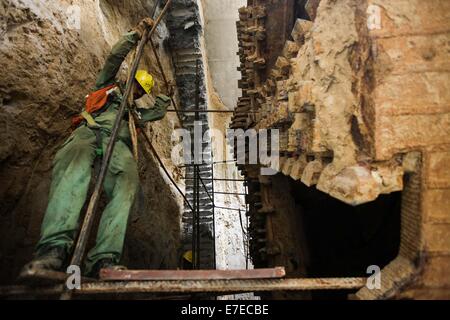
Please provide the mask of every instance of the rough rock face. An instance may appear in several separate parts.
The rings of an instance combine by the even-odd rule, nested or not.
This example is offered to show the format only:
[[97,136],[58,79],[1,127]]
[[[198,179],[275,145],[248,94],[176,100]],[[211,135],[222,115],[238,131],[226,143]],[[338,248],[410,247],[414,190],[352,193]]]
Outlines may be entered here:
[[[241,20],[238,26],[240,45],[243,96],[238,103],[231,128],[280,129],[280,167],[274,165],[273,169],[310,187],[314,187],[350,205],[370,204],[386,194],[402,191],[402,220],[400,254],[385,270],[386,286],[380,291],[361,290],[359,298],[392,297],[414,275],[424,272],[403,296],[409,297],[448,297],[448,289],[449,217],[448,205],[444,199],[449,193],[449,100],[449,76],[450,2],[441,0],[420,1],[354,0],[299,1],[306,11],[292,9],[289,3],[277,5],[300,13],[290,22],[293,29],[291,39],[280,31],[280,38],[285,37],[285,45],[275,53],[266,51],[274,42],[270,31],[274,24],[270,19],[272,1],[256,0],[240,10]],[[242,167],[250,178],[263,180],[250,166]],[[274,54],[279,54],[274,65],[270,63]]]
[[[347,1],[337,4],[332,1],[308,1],[306,8],[316,18],[314,22],[299,18],[295,21],[292,36],[293,41],[288,40],[273,66],[269,64],[274,52],[267,53],[264,48],[270,47],[270,31],[273,25],[266,13],[268,4],[262,1],[252,7],[242,9],[240,27],[241,53],[245,58],[242,66],[244,95],[238,105],[241,111],[236,113],[234,126],[280,129],[282,164],[275,169],[309,186],[316,185],[318,189],[344,202],[355,205],[372,201],[382,194],[402,190],[404,169],[402,162],[403,156],[415,147],[446,140],[444,133],[448,131],[448,117],[411,117],[408,112],[420,113],[417,103],[440,105],[445,97],[445,76],[430,73],[429,78],[409,75],[414,71],[425,72],[427,67],[440,66],[445,51],[437,50],[446,36],[440,34],[431,42],[420,39],[410,42],[412,53],[403,53],[400,46],[386,38],[389,31],[379,25],[383,21],[385,27],[394,27],[405,22],[398,18],[391,22],[382,9],[383,2],[366,3]],[[420,99],[411,89],[403,89],[401,83],[409,83],[408,88],[415,87],[410,79],[416,79],[419,86],[414,92],[419,92],[427,84],[436,85],[436,95],[430,100]],[[436,124],[428,134],[419,134],[410,130],[417,121],[428,125],[430,121]],[[400,1],[397,5],[389,4],[389,12],[398,12],[407,7],[405,15],[416,15],[412,7]],[[242,116],[248,106],[256,104],[259,108],[256,118]],[[408,126],[398,125],[390,120],[394,117],[405,120]],[[445,5],[439,2],[426,6],[430,13],[433,6]],[[399,27],[401,32],[410,32],[409,27]],[[443,23],[443,18],[435,18],[434,24]],[[395,96],[398,91],[404,91],[400,98]],[[256,21],[257,27],[251,25]]]
[[[0,137],[2,141],[0,148],[0,235],[0,266],[1,282],[11,282],[24,261],[31,258],[32,247],[38,238],[40,224],[46,207],[53,157],[59,145],[69,135],[70,117],[78,112],[83,105],[84,96],[89,92],[108,52],[119,36],[152,11],[154,1],[127,0],[119,1],[98,0],[56,1],[20,0],[1,0],[0,5],[0,63],[2,70],[2,80],[0,84]],[[125,261],[136,267],[176,267],[181,203],[164,180],[155,161],[147,161],[141,154],[140,163],[142,190],[136,212],[132,215],[126,244]],[[170,136],[177,119],[169,115],[163,121],[150,125],[149,131],[158,150],[175,177],[180,175],[170,162]],[[171,58],[164,45],[168,32],[163,22],[158,29],[158,49],[169,78],[172,78]],[[145,64],[156,77],[157,83],[155,93],[161,92],[164,88],[150,49],[144,57]],[[71,18],[78,17],[71,14],[79,8],[81,28],[77,29]]]
[[[255,70],[256,74],[268,75],[266,81],[253,82],[251,74],[246,79],[250,88],[256,88],[250,95],[262,106],[255,120],[254,128],[275,128],[281,131],[280,149],[282,157],[279,167],[275,169],[309,186],[316,185],[318,189],[352,205],[356,205],[374,200],[381,194],[401,190],[403,170],[400,165],[401,159],[392,155],[377,163],[373,162],[373,138],[370,134],[370,111],[366,112],[371,81],[370,75],[371,57],[365,34],[360,27],[365,21],[362,15],[367,7],[359,3],[350,1],[337,5],[332,1],[321,1],[317,11],[317,17],[314,22],[302,19],[296,19],[292,33],[293,41],[287,40],[273,67],[261,65],[262,71]],[[269,62],[263,50],[259,49],[261,57],[253,61],[254,57],[247,58],[247,67],[259,63],[263,60]],[[257,9],[242,11],[244,28],[247,20],[252,21]],[[270,30],[269,21],[259,20],[260,28]],[[248,26],[245,32],[253,32]],[[261,36],[262,41],[270,41]]]
[[[214,110],[231,110],[241,92],[237,87],[237,81],[241,74],[236,70],[239,65],[239,60],[236,54],[238,47],[235,24],[239,17],[238,8],[245,4],[246,0],[229,0],[225,2],[221,0],[202,0],[205,23],[205,46],[208,63],[208,71],[209,77],[207,78],[209,101],[208,108]],[[215,208],[216,257],[218,269],[245,269],[247,265],[248,252],[246,244],[244,247],[245,238],[240,222],[238,211]],[[214,133],[211,145],[215,162],[228,161],[226,151],[227,143],[226,138],[226,130],[230,121],[231,113],[209,113],[208,118],[210,128]],[[242,181],[214,181],[214,191],[226,192],[231,194],[214,194],[215,205],[219,207],[244,208],[244,197],[231,193],[245,193],[245,188]],[[218,178],[242,180],[234,163],[228,162],[226,163],[217,163],[214,167],[214,177]],[[240,213],[245,227],[244,209]]]

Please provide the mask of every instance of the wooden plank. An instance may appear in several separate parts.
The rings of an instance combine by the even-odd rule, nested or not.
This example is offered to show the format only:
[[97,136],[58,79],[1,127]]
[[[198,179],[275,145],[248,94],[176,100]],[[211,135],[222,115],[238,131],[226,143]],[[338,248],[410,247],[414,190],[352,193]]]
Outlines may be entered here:
[[100,272],[100,279],[104,281],[146,281],[150,280],[154,281],[159,280],[226,280],[249,279],[277,279],[285,277],[286,273],[284,267],[278,267],[274,268],[259,269],[245,270],[118,270],[102,269]]

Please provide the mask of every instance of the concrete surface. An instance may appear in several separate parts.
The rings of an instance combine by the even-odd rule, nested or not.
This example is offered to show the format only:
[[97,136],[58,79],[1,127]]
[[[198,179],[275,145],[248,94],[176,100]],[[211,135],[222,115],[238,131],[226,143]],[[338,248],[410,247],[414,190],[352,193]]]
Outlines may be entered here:
[[207,44],[207,48],[208,62],[212,78],[213,85],[221,100],[228,109],[232,109],[236,106],[237,99],[240,95],[240,89],[238,89],[237,82],[240,77],[240,75],[236,68],[239,66],[239,59],[236,53],[238,50],[237,35],[235,23],[239,19],[238,9],[246,5],[246,1],[242,0],[229,0],[225,1],[219,0],[202,0],[205,19],[205,40]]

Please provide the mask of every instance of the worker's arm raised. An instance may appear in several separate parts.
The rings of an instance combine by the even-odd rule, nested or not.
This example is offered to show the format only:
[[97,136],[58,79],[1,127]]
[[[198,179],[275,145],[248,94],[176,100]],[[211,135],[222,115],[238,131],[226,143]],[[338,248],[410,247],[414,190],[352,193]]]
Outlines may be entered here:
[[97,78],[96,85],[95,89],[97,90],[112,84],[114,84],[116,76],[123,62],[128,54],[136,45],[140,38],[139,33],[135,31],[131,31],[123,36],[114,46],[111,51],[111,52],[107,58],[103,68],[99,74]]
[[167,96],[161,94],[156,97],[156,101],[154,107],[150,109],[146,109],[140,108],[138,110],[141,115],[141,120],[140,118],[139,124],[142,125],[149,121],[155,121],[160,120],[164,117],[167,112],[167,108],[169,107],[171,103],[171,99]]
[[97,78],[95,89],[97,90],[105,87],[109,85],[114,84],[116,76],[123,62],[130,51],[135,47],[142,36],[145,28],[149,28],[153,26],[153,19],[144,19],[133,29],[122,37],[112,48],[111,52],[107,58],[104,66]]

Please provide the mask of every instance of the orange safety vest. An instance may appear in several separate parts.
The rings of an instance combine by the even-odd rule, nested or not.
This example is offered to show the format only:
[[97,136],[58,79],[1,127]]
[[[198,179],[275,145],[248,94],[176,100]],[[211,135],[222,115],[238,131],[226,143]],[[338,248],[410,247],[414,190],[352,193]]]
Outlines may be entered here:
[[[108,91],[118,86],[114,84],[101,89],[94,92],[90,94],[86,97],[86,102],[85,111],[91,114],[103,108],[107,102],[108,96]],[[78,115],[72,118],[72,125],[75,127],[79,125],[84,119],[83,115]]]

